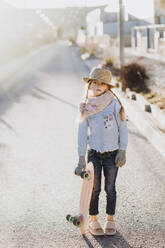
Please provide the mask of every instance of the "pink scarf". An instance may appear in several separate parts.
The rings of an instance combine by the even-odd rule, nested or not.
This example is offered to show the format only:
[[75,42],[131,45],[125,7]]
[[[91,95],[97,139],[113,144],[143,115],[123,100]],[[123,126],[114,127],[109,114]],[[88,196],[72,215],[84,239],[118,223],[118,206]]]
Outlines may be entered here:
[[83,108],[84,102],[81,102],[80,105],[80,111],[82,112],[84,109],[84,117],[87,117],[95,114],[99,112],[100,112],[112,102],[114,98],[114,96],[112,92],[108,90],[103,94],[99,96],[90,96],[87,101],[87,104],[85,105],[85,109]]

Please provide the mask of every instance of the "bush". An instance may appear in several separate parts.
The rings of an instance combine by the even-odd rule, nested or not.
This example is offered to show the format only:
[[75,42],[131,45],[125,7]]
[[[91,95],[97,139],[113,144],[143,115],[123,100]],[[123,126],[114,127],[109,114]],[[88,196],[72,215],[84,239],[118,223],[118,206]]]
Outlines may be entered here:
[[87,53],[91,56],[97,56],[99,46],[98,45],[98,44],[93,42],[89,40],[90,41],[86,41],[81,47],[81,52],[83,53]]
[[72,45],[76,45],[76,38],[73,37],[69,37],[68,39],[71,43]]
[[148,88],[146,82],[147,79],[149,79],[148,75],[147,75],[145,67],[142,66],[136,63],[132,63],[121,67],[119,73],[119,80],[122,84],[122,90],[125,91],[126,91],[126,88],[128,88],[133,91],[140,93],[141,92],[148,92]]
[[103,62],[103,66],[109,66],[110,67],[114,65],[114,61],[113,58],[111,58],[107,56],[108,57],[105,57]]
[[117,50],[115,46],[111,47],[108,46],[104,47],[102,54],[102,58],[103,64],[104,66],[108,66],[110,67],[114,66],[116,61],[117,61]]

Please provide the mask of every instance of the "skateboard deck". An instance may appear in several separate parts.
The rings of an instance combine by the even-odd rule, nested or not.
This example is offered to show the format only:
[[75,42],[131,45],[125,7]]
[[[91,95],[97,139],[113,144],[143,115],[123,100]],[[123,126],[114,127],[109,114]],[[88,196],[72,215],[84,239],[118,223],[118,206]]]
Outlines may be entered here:
[[93,188],[94,178],[94,171],[93,164],[94,163],[90,162],[86,165],[85,171],[82,175],[83,180],[81,190],[79,208],[79,214],[75,216],[67,215],[67,217],[66,217],[68,221],[73,223],[75,226],[79,227],[80,230],[83,235],[85,234],[85,226],[88,214],[91,197]]

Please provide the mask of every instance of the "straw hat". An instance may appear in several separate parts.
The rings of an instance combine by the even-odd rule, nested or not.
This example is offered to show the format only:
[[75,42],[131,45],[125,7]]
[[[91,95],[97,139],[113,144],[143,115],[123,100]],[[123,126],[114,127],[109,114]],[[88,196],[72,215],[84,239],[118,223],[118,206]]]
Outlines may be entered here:
[[110,71],[106,69],[94,67],[91,71],[89,75],[89,77],[84,77],[83,80],[87,83],[88,83],[92,80],[100,80],[102,82],[112,86],[113,87],[115,87],[114,83],[112,81],[112,75]]

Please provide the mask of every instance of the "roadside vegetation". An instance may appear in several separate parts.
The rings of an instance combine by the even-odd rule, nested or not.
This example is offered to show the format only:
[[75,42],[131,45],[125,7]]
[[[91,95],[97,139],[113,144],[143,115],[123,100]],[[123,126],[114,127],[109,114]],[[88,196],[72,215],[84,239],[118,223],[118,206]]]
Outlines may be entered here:
[[118,51],[116,43],[112,40],[106,38],[108,37],[101,37],[103,38],[99,40],[90,38],[81,46],[80,46],[82,55],[84,53],[88,53],[90,59],[90,55],[100,59],[101,61],[102,67],[109,69],[112,73],[117,79],[117,87],[118,87],[122,88],[120,89],[125,92],[127,88],[138,93],[143,95],[149,103],[154,104],[155,104],[161,109],[165,112],[165,97],[162,96],[155,92],[151,89],[149,84],[150,82],[150,75],[145,67],[145,66],[140,65],[137,61],[131,63],[120,67],[118,65]]
[[134,91],[143,95],[150,104],[155,104],[161,109],[164,111],[165,111],[165,97],[164,97],[150,89],[150,84],[149,86],[150,81],[150,77],[145,67],[140,65],[137,63],[131,63],[127,65],[121,67],[119,71],[118,81],[121,83],[121,87],[123,91],[126,91],[127,87],[128,88],[132,91]]
[[159,94],[152,91],[148,92],[150,93],[142,93],[142,94],[147,100],[150,104],[156,104],[159,108],[165,112],[165,97],[164,97]]
[[149,75],[148,77],[145,67],[142,66],[136,63],[130,63],[130,64],[122,66],[120,69],[119,73],[119,77],[118,79],[121,83],[122,89],[124,92],[128,88],[132,91],[134,91],[138,93],[145,92],[143,93],[148,93],[149,90],[147,86],[147,80],[149,79]]
[[99,49],[99,45],[97,43],[93,43],[91,40],[87,40],[81,47],[81,51],[82,55],[83,53],[87,53],[90,55],[88,56],[93,56],[98,57]]

